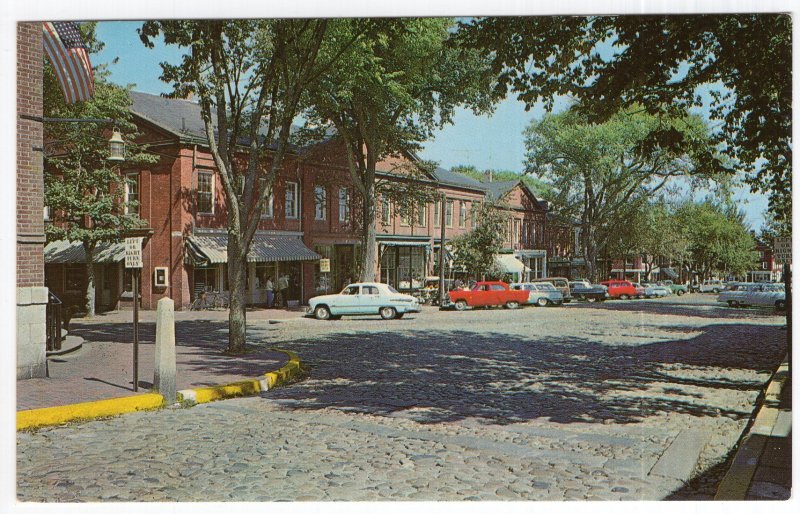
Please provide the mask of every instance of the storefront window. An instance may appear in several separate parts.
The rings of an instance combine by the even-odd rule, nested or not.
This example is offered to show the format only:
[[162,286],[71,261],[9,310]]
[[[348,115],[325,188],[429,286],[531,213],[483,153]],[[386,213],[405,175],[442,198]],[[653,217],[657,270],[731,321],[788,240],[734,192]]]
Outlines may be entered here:
[[86,264],[65,264],[65,291],[72,292],[81,292],[85,290],[86,284]]
[[332,292],[336,289],[333,284],[333,278],[335,270],[334,253],[332,245],[314,245],[314,251],[320,255],[322,259],[328,259],[330,262],[330,272],[321,273],[319,263],[315,264],[314,279],[314,286],[316,294],[324,294]]
[[194,286],[193,288],[194,298],[197,298],[202,291],[209,290],[215,290],[217,282],[217,266],[212,267],[195,267],[193,273]]

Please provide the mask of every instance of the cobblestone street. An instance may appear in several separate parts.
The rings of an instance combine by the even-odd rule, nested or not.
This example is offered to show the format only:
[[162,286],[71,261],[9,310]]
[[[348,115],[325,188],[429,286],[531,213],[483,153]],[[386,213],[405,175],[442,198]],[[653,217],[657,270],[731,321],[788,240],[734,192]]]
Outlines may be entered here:
[[[292,318],[276,324],[255,320],[247,330],[253,344],[294,350],[310,368],[310,377],[301,382],[254,397],[181,408],[131,414],[117,418],[17,434],[18,499],[28,501],[508,500],[625,500],[712,499],[726,460],[752,415],[762,388],[786,352],[784,318],[769,311],[724,308],[710,295],[690,295],[680,298],[568,305],[563,307],[443,312],[427,308],[421,314],[391,321],[362,317],[330,322]],[[687,476],[680,479],[671,468],[691,460]]]

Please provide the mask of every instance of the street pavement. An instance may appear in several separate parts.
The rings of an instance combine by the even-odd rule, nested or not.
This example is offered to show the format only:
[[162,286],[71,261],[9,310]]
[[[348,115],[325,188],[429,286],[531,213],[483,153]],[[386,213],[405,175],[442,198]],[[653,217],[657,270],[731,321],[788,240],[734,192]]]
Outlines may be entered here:
[[[569,305],[562,307],[441,312],[426,308],[423,313],[390,322],[366,316],[327,322],[289,316],[278,324],[251,319],[248,335],[255,348],[279,347],[297,352],[311,370],[309,379],[259,396],[177,409],[137,413],[111,419],[17,434],[18,499],[22,501],[116,501],[429,500],[627,500],[712,499],[733,450],[755,409],[758,396],[787,350],[783,318],[765,310],[724,308],[710,295],[689,295],[681,298]],[[186,322],[187,335],[220,337],[222,321]],[[80,329],[87,340],[101,342],[114,336],[113,323]]]

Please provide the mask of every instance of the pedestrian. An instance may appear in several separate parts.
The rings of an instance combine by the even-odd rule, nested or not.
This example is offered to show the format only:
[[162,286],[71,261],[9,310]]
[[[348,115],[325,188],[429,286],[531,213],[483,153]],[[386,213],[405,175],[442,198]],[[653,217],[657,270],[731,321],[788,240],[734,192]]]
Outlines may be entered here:
[[265,287],[267,300],[267,308],[273,308],[274,292],[274,286],[270,276],[266,281]]
[[288,275],[284,274],[278,278],[277,285],[278,292],[277,295],[278,300],[276,302],[279,307],[287,307],[286,296],[287,290],[289,286],[289,282]]

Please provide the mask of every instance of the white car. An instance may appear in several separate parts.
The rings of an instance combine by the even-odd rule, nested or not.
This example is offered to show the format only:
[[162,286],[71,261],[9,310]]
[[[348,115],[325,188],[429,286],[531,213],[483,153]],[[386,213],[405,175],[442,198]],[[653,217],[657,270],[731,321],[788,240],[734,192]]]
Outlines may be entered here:
[[732,283],[727,290],[719,292],[718,302],[726,303],[731,307],[737,307],[742,303],[742,299],[747,292],[754,290],[758,287],[758,284],[752,283]]
[[699,290],[702,293],[712,292],[716,294],[726,289],[727,287],[725,283],[720,280],[713,279],[711,280],[706,280],[700,285]]
[[745,292],[743,296],[739,298],[739,305],[747,306],[774,307],[779,310],[783,310],[786,306],[785,291],[784,285],[779,283],[764,283],[758,285],[752,289]]
[[355,283],[347,286],[338,294],[324,295],[310,298],[307,315],[311,315],[320,320],[338,319],[345,315],[355,315],[378,314],[384,319],[398,319],[408,312],[420,312],[420,305],[417,299],[410,295],[401,293],[389,285],[381,283]]

